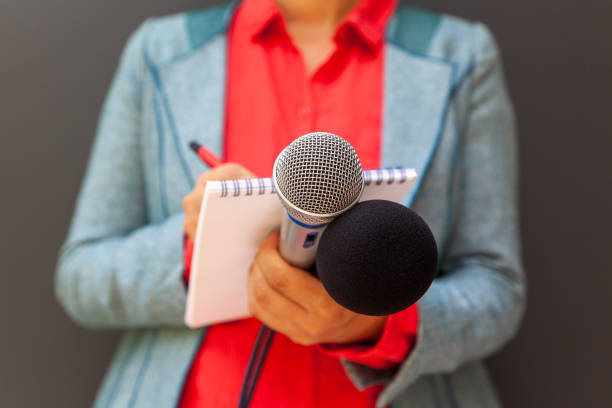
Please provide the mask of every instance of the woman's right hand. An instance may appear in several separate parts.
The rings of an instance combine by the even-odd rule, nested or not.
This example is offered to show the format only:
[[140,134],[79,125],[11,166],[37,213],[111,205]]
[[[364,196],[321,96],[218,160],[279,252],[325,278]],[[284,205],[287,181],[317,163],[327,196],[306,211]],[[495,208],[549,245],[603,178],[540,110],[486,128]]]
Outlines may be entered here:
[[193,241],[194,239],[204,192],[207,181],[227,180],[252,178],[256,177],[253,173],[241,165],[234,163],[225,163],[201,174],[192,191],[183,198],[183,208],[185,213],[184,224],[184,230],[187,236]]

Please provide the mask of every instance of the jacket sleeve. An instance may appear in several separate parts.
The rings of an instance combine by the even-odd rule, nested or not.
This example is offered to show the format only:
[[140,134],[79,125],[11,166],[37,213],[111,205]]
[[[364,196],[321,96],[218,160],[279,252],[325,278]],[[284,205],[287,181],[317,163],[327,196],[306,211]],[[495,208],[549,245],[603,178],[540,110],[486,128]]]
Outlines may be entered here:
[[366,342],[346,344],[319,344],[317,348],[327,355],[354,362],[374,368],[391,368],[402,362],[410,352],[414,344],[418,323],[418,304],[415,304],[402,311],[387,316],[385,324],[379,338],[374,343]]
[[419,302],[419,324],[415,346],[404,362],[395,370],[377,370],[358,364],[344,361],[347,372],[357,386],[362,388],[372,384],[384,382],[386,386],[378,401],[379,406],[385,406],[422,375],[450,372],[469,361],[483,358],[498,349],[514,335],[520,323],[525,307],[525,280],[521,262],[517,208],[517,194],[516,143],[513,112],[505,86],[501,64],[495,42],[487,28],[476,24],[476,44],[475,65],[464,86],[470,86],[469,108],[463,130],[463,141],[459,150],[453,197],[454,222],[446,253],[441,262],[441,274]]
[[55,289],[57,297],[69,315],[77,322],[87,326],[100,327],[150,326],[159,325],[182,325],[185,300],[185,292],[181,278],[183,266],[182,258],[183,214],[176,214],[157,224],[152,224],[148,221],[140,137],[141,93],[146,70],[143,54],[143,40],[148,24],[144,23],[131,37],[126,46],[103,108],[86,174],[78,198],[68,237],[61,249],[55,277]]

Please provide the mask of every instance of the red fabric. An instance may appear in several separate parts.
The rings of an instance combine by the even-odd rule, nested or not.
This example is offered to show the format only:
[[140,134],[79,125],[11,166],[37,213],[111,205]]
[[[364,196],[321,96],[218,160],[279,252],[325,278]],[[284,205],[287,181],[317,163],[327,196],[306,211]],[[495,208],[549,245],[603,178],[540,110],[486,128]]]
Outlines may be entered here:
[[[307,73],[301,56],[288,35],[281,15],[273,0],[245,0],[237,10],[230,29],[226,123],[224,160],[242,164],[260,176],[271,176],[274,161],[280,151],[295,138],[312,131],[328,131],[342,136],[354,146],[365,169],[379,167],[381,141],[384,34],[386,24],[396,5],[396,0],[363,0],[338,28],[335,37],[337,48],[331,57],[311,75]],[[278,332],[274,339],[251,402],[251,407],[373,407],[382,387],[375,386],[359,392],[345,374],[338,358],[344,358],[378,368],[388,368],[403,361],[413,345],[417,328],[418,312],[415,306],[388,318],[380,338],[375,344],[299,346]],[[184,408],[207,407],[233,407],[237,405],[241,385],[253,344],[261,323],[252,318],[212,326],[208,330],[187,377],[179,407]],[[189,277],[192,243],[186,240],[185,251],[185,280]]]

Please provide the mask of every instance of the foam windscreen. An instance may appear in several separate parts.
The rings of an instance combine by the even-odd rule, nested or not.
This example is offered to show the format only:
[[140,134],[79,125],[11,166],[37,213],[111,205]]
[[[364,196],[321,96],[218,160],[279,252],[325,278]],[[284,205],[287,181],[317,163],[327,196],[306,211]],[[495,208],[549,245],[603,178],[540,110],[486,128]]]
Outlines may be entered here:
[[316,271],[326,290],[334,300],[344,307],[357,313],[369,315],[386,315],[398,312],[412,305],[427,291],[435,276],[437,268],[437,246],[432,233],[425,221],[412,210],[400,204],[384,200],[370,200],[358,204],[332,222],[323,233],[316,256]]

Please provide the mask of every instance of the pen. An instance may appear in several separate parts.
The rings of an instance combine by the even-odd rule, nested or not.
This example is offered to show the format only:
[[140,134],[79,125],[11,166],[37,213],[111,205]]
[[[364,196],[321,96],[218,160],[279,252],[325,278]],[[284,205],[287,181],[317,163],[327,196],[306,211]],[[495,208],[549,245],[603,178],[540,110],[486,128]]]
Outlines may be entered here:
[[209,167],[213,168],[222,164],[223,164],[223,161],[213,153],[205,147],[195,141],[191,141],[188,146],[206,163]]

